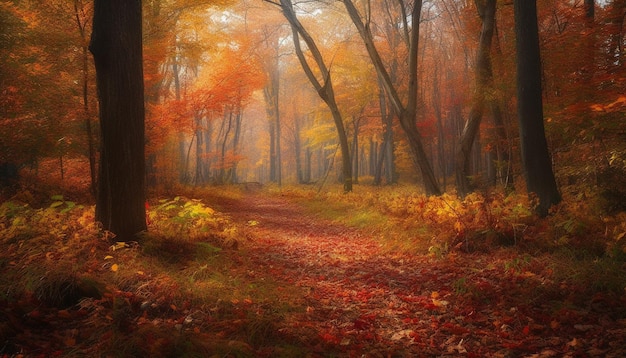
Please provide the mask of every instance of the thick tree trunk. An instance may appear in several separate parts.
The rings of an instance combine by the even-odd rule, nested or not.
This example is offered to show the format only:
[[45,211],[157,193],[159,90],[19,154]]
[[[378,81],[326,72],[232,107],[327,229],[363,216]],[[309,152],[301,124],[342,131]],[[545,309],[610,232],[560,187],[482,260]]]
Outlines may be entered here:
[[142,54],[142,9],[140,0],[96,0],[94,4],[94,19],[90,48],[95,60],[100,111],[101,143],[98,192],[96,204],[96,220],[102,223],[104,229],[115,233],[117,241],[137,240],[136,234],[146,230],[145,195],[144,119],[145,113],[144,104]]
[[543,119],[540,54],[536,7],[536,0],[514,0],[517,64],[518,118],[519,122],[522,160],[528,192],[536,194],[539,200],[537,210],[540,215],[545,216],[552,205],[560,202],[561,198],[557,188],[547,144]]

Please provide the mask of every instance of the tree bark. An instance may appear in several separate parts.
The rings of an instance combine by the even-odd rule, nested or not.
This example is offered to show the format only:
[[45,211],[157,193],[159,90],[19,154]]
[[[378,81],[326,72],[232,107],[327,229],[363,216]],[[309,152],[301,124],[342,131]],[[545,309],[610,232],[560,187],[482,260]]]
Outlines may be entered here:
[[94,57],[96,69],[98,94],[100,105],[101,146],[100,155],[98,190],[96,205],[96,220],[102,223],[103,229],[114,232],[117,241],[137,240],[137,233],[147,230],[145,207],[145,194],[144,119],[145,115],[142,58],[142,8],[140,0],[95,0],[94,9],[93,31],[89,48]]
[[526,183],[529,194],[535,193],[539,200],[537,211],[542,216],[546,216],[550,207],[560,202],[561,198],[557,188],[547,144],[543,119],[540,52],[537,19],[536,0],[515,0],[514,4],[517,62],[518,119],[520,135],[522,160]]

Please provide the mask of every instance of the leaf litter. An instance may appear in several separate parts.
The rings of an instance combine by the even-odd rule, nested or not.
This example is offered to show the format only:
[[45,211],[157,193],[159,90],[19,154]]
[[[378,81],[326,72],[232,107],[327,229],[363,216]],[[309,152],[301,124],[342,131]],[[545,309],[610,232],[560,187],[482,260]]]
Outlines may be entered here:
[[566,286],[550,281],[550,265],[539,258],[533,259],[521,270],[510,269],[515,261],[510,250],[501,250],[485,254],[476,253],[450,254],[443,258],[385,251],[375,239],[358,230],[312,216],[295,204],[280,198],[255,196],[222,205],[222,209],[238,221],[256,223],[248,246],[249,264],[281,281],[302,288],[306,309],[290,317],[281,329],[301,339],[316,356],[442,356],[503,357],[600,356],[617,357],[626,355],[625,297],[603,297],[611,307],[601,312],[590,306],[575,304]]
[[[168,258],[150,263],[164,269],[160,274],[151,267],[132,267],[137,257],[150,258],[150,248],[133,246],[110,250],[108,240],[80,239],[79,235],[43,236],[30,239],[41,249],[21,252],[20,236],[10,235],[0,265],[19,274],[23,268],[43,261],[46,267],[57,267],[66,253],[72,250],[85,257],[85,272],[56,277],[49,272],[41,272],[41,280],[50,280],[49,286],[13,297],[13,292],[0,299],[0,333],[10,336],[1,340],[0,357],[103,355],[111,343],[123,347],[114,354],[138,356],[181,356],[181,338],[204,356],[383,357],[433,356],[504,357],[626,357],[626,297],[602,292],[588,298],[573,283],[557,280],[549,260],[542,256],[528,257],[506,248],[486,253],[449,253],[443,257],[385,250],[371,233],[317,217],[290,200],[256,193],[237,199],[206,197],[205,201],[220,208],[237,227],[224,227],[223,232],[243,238],[238,250],[223,250],[202,243],[204,255],[218,255],[229,261],[228,265],[195,261],[174,262]],[[91,293],[77,303],[51,302],[60,289],[84,291],[86,276],[99,274],[114,280],[101,296]],[[195,288],[232,293],[219,299],[193,296],[170,272],[177,272]],[[201,220],[222,229],[225,218],[216,223],[196,204],[186,209],[195,220]],[[184,244],[162,243],[152,250],[181,250],[177,258],[193,256]],[[213,275],[223,277],[219,287],[211,287]],[[257,295],[260,285],[266,285],[272,291]],[[193,233],[200,238],[205,234],[200,231]],[[180,231],[178,220],[173,229]]]

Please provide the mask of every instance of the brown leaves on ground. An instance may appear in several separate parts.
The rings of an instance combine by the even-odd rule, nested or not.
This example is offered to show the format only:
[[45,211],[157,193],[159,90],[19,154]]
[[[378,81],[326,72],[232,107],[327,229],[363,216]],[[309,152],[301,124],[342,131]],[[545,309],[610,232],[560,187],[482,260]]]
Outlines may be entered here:
[[533,257],[505,248],[486,254],[450,254],[441,259],[420,255],[387,253],[370,237],[357,230],[309,216],[298,207],[281,200],[257,196],[221,204],[223,209],[242,222],[256,222],[248,255],[254,270],[265,273],[288,284],[301,287],[305,295],[306,311],[288,318],[283,329],[300,338],[312,351],[321,356],[329,354],[352,356],[451,356],[500,357],[523,356],[549,357],[554,356],[623,356],[626,352],[623,336],[626,332],[626,295],[598,294],[592,297],[585,296],[581,287],[569,287],[566,282],[554,282],[551,262],[548,256]]
[[[444,255],[427,255],[386,250],[371,233],[317,217],[285,198],[252,193],[243,197],[211,197],[189,201],[182,198],[155,203],[152,215],[154,233],[138,246],[128,245],[115,250],[92,226],[90,234],[79,226],[45,234],[17,219],[23,207],[12,208],[13,219],[2,222],[9,229],[18,223],[24,227],[6,232],[0,259],[4,296],[0,296],[0,356],[201,356],[366,357],[450,356],[485,357],[618,357],[626,355],[626,294],[614,291],[582,287],[559,272],[569,268],[557,265],[549,254],[529,255],[515,248],[495,249],[488,253],[463,253],[452,250]],[[31,220],[47,221],[53,218],[64,226],[60,209],[33,211]],[[237,237],[239,250],[214,246]],[[79,224],[90,211],[69,211]],[[188,230],[181,216],[203,224]],[[177,237],[188,231],[191,237]],[[213,228],[205,234],[204,225]]]

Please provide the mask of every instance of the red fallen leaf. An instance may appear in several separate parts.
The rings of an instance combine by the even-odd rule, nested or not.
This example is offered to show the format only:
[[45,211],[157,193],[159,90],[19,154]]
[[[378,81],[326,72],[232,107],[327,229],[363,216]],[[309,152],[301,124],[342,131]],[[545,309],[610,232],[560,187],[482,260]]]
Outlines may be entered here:
[[353,321],[354,328],[358,330],[363,330],[370,327],[371,324],[370,323],[360,319],[357,319]]
[[456,325],[452,323],[446,322],[441,327],[441,329],[449,332],[455,335],[459,335],[463,334],[468,333],[471,331],[466,328]]
[[508,342],[503,342],[502,345],[504,348],[511,349],[518,349],[522,348],[525,344],[525,342],[520,341],[518,342],[510,341]]
[[321,333],[320,337],[322,340],[328,343],[335,344],[339,344],[341,340],[338,337],[327,332],[322,334]]
[[524,335],[529,335],[530,331],[530,328],[527,324],[523,329],[522,331]]

